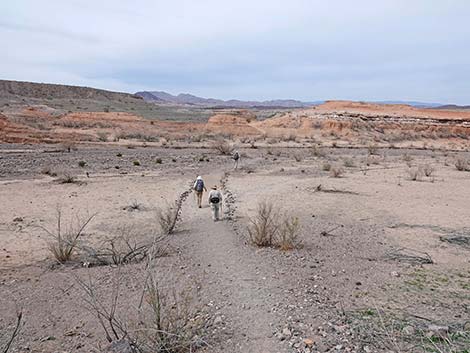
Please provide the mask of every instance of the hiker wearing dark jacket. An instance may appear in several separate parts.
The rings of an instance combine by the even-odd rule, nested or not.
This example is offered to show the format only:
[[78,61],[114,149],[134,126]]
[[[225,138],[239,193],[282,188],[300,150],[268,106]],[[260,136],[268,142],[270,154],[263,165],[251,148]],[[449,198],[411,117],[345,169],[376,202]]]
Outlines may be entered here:
[[237,169],[238,168],[238,164],[240,159],[240,155],[238,151],[235,151],[232,156],[232,158],[234,161],[234,169]]
[[207,190],[204,184],[204,182],[201,176],[198,176],[194,184],[193,188],[196,192],[197,204],[200,209],[202,206],[202,202],[203,192],[206,191],[207,193]]
[[213,216],[213,220],[216,221],[220,220],[219,215],[222,211],[222,204],[223,200],[222,193],[218,190],[216,185],[212,187],[212,189],[209,194],[208,200],[212,210]]

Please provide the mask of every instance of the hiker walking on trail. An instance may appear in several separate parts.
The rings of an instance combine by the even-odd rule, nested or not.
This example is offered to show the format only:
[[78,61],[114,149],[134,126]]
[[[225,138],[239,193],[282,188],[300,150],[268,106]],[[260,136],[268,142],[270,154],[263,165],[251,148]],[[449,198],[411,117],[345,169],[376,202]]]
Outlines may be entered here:
[[200,209],[202,206],[202,202],[203,192],[206,191],[207,193],[207,190],[204,184],[204,182],[201,176],[198,176],[194,184],[193,188],[196,192],[197,204]]
[[216,221],[220,220],[219,215],[222,211],[222,200],[223,202],[222,193],[218,190],[216,185],[212,187],[212,189],[209,194],[208,200],[212,210],[213,216],[213,220]]
[[234,161],[234,169],[237,169],[238,167],[238,163],[240,159],[240,155],[238,151],[237,150],[233,153],[232,158]]

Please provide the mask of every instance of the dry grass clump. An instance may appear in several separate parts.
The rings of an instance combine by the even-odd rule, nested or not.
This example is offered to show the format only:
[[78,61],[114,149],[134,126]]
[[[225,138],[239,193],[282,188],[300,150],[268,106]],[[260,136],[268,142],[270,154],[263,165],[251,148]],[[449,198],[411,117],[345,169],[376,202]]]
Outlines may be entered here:
[[421,178],[423,174],[423,172],[422,168],[418,167],[412,167],[407,170],[407,171],[409,178],[412,181],[419,181]]
[[324,162],[322,165],[322,170],[325,171],[330,171],[332,166],[331,167],[331,163],[329,162]]
[[219,152],[219,153],[223,155],[227,155],[231,154],[234,148],[232,144],[225,140],[217,140],[212,143],[212,148]]
[[173,205],[168,204],[163,208],[159,208],[157,211],[157,220],[160,225],[162,232],[167,235],[173,233],[175,229],[178,222],[181,218],[182,207],[183,203],[186,199],[191,191],[191,189],[182,193],[178,198]]
[[345,160],[344,158],[343,165],[346,166],[344,167],[351,168],[355,166],[354,162],[352,158],[346,158]]
[[110,345],[106,350],[116,352],[167,353],[187,353],[192,352],[206,344],[203,339],[207,332],[209,316],[195,307],[193,298],[197,290],[191,289],[178,291],[161,285],[157,280],[153,270],[154,264],[150,262],[145,270],[146,275],[142,280],[142,292],[139,296],[140,301],[128,306],[135,309],[130,311],[126,309],[126,315],[120,315],[121,304],[118,299],[123,295],[121,287],[125,280],[122,274],[122,267],[118,267],[118,272],[113,279],[112,288],[106,290],[111,292],[111,297],[109,303],[104,301],[104,295],[97,289],[97,285],[90,280],[86,281],[76,277],[77,282],[85,294],[83,301],[86,310],[96,317],[104,332],[106,338]]
[[42,167],[41,174],[43,174],[48,175],[52,177],[56,177],[57,176],[57,172],[55,171],[50,167],[44,167],[43,169]]
[[277,247],[283,250],[291,250],[301,246],[301,242],[299,239],[300,228],[299,219],[296,217],[287,215],[281,216],[281,213],[280,209],[276,208],[272,202],[268,201],[262,201],[258,203],[255,215],[249,219],[249,224],[247,228],[248,233],[251,243],[260,247]]
[[335,165],[331,167],[329,171],[330,172],[330,176],[335,178],[339,178],[339,177],[343,176],[344,172],[343,168],[342,167],[338,165]]
[[325,157],[326,155],[326,154],[325,150],[316,145],[313,145],[311,149],[311,152],[314,157]]
[[428,177],[432,177],[435,171],[435,168],[430,164],[428,163],[422,166],[422,170],[425,176]]
[[464,171],[468,170],[468,160],[465,158],[461,156],[457,157],[454,164],[457,170],[460,171]]
[[59,263],[64,263],[71,260],[78,246],[79,240],[88,224],[89,224],[95,215],[92,215],[82,221],[77,215],[75,222],[71,220],[65,230],[62,221],[62,213],[59,208],[57,211],[57,225],[55,230],[51,231],[44,227],[40,227],[52,238],[48,245],[48,249]]
[[56,182],[60,184],[69,184],[78,183],[76,177],[69,172],[63,172],[59,177],[54,180]]

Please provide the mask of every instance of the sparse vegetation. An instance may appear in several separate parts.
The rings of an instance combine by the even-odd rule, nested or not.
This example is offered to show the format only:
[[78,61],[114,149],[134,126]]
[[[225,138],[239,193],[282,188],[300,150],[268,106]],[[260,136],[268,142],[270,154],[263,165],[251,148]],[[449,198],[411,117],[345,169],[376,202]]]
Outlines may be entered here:
[[56,182],[60,184],[69,184],[78,183],[76,177],[69,172],[63,172],[59,177],[54,180]]
[[212,147],[221,154],[224,155],[228,155],[232,152],[234,148],[233,145],[225,140],[217,140],[213,142]]
[[78,164],[79,167],[83,168],[88,164],[84,161],[79,161]]
[[325,171],[330,171],[332,166],[331,167],[331,163],[327,162],[324,162],[322,165],[322,170]]
[[157,220],[160,225],[161,229],[164,234],[172,234],[174,231],[178,222],[181,218],[181,210],[183,203],[189,195],[190,191],[189,190],[182,193],[173,205],[168,204],[162,208],[157,209]]
[[458,171],[464,171],[468,170],[468,160],[465,158],[461,156],[460,156],[456,158],[455,162],[455,166]]
[[140,166],[141,164],[139,160],[134,160],[133,163],[134,166]]
[[155,162],[157,163],[155,164],[162,164],[162,158],[156,158]]
[[258,203],[254,216],[249,219],[249,224],[247,228],[250,241],[255,245],[261,247],[278,247],[283,250],[291,250],[300,246],[299,234],[300,228],[299,219],[293,216],[287,215],[282,216],[280,210],[276,208],[272,202],[264,200]]
[[331,167],[329,171],[330,172],[330,176],[335,178],[339,178],[339,177],[343,176],[344,172],[343,168],[342,167],[338,165],[335,165]]
[[423,164],[422,170],[425,176],[428,177],[432,177],[435,171],[435,168],[430,164],[425,164],[424,166]]
[[48,248],[51,253],[58,262],[63,263],[70,261],[78,245],[79,240],[88,224],[91,222],[95,215],[92,215],[82,221],[77,215],[75,220],[71,220],[65,228],[62,222],[62,213],[59,208],[57,211],[56,223],[57,225],[55,230],[51,231],[44,227],[40,227],[53,239],[49,243]]
[[417,167],[410,167],[412,168],[408,168],[407,172],[410,180],[413,181],[418,181],[421,179],[423,172],[421,168]]

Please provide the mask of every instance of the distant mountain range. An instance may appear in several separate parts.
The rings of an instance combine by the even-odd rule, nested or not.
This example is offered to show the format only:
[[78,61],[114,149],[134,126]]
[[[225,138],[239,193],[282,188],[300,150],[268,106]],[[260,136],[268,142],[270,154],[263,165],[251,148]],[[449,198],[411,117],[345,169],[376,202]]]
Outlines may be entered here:
[[[185,93],[181,93],[177,95],[173,95],[163,91],[142,91],[135,93],[135,95],[141,97],[148,102],[159,104],[166,104],[189,105],[207,107],[223,107],[246,108],[266,107],[291,108],[300,108],[317,105],[324,103],[322,100],[306,102],[290,99],[284,99],[261,101],[247,101],[231,99],[232,100],[225,100],[210,98],[204,98]],[[440,107],[444,104],[438,103],[431,103],[415,101],[390,101],[373,101],[368,103],[385,104],[404,104],[420,108],[435,108]]]
[[195,106],[212,107],[223,107],[246,108],[266,107],[289,108],[299,108],[306,107],[323,103],[323,101],[311,102],[305,102],[289,99],[284,99],[261,101],[246,101],[231,99],[233,100],[225,100],[210,98],[204,98],[185,93],[174,95],[161,91],[144,91],[135,93],[135,95],[141,97],[148,102],[159,103],[191,105]]

